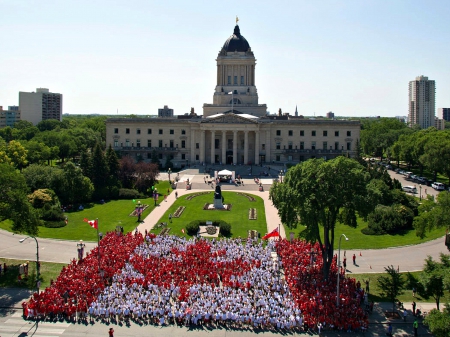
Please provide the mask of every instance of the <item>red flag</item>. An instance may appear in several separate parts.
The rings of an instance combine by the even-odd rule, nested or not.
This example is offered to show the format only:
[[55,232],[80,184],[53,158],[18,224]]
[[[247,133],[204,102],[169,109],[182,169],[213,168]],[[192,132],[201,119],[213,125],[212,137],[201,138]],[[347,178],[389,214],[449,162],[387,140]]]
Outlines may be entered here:
[[278,230],[278,228],[276,228],[271,232],[262,237],[263,240],[266,240],[271,237],[278,237],[280,236]]
[[98,229],[98,221],[96,220],[89,220],[86,218],[84,218],[83,221],[87,223],[93,228]]
[[185,234],[185,229],[181,229],[182,233]]

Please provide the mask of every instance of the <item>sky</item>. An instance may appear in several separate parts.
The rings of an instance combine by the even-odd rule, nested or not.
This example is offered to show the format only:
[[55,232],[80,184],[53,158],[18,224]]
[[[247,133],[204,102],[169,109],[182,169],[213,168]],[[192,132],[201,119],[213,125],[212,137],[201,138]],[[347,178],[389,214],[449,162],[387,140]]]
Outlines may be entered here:
[[189,112],[192,106],[201,115],[203,103],[212,103],[216,80],[216,58],[225,41],[233,32],[237,15],[241,33],[248,41],[257,60],[256,81],[260,104],[266,104],[271,114],[279,110],[293,114],[297,105],[299,114],[307,116],[323,116],[331,110],[337,116],[405,116],[408,109],[408,83],[421,74],[436,82],[436,109],[450,106],[450,32],[449,25],[450,1],[424,0],[352,0],[230,1],[76,0],[0,0],[0,106],[18,105],[19,91],[31,92],[41,87],[63,95],[63,114],[127,114],[154,115],[167,104],[177,116]]

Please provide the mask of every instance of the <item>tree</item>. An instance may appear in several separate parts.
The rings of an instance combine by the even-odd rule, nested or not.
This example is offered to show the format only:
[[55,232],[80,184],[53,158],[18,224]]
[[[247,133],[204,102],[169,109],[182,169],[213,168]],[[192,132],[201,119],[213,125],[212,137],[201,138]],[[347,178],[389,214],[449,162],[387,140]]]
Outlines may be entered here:
[[435,228],[442,228],[447,226],[450,222],[450,193],[439,193],[437,197],[436,204],[433,199],[429,200],[422,200],[422,204],[419,208],[419,214],[414,220],[414,226],[416,230],[416,235],[422,238],[426,236],[426,232],[431,230]]
[[72,204],[81,203],[90,200],[91,197],[94,190],[93,184],[91,182],[89,178],[85,177],[82,173],[81,169],[75,166],[73,162],[69,161],[64,165],[63,172],[61,176],[61,191],[58,195],[60,199],[63,204]]
[[443,311],[443,313],[435,309],[431,310],[424,320],[424,324],[429,327],[432,334],[437,337],[446,337],[450,336],[450,306],[447,302]]
[[440,300],[444,295],[445,289],[450,290],[450,255],[446,255],[441,253],[440,256],[440,262],[434,261],[432,257],[429,255],[425,261],[424,269],[421,273],[419,281],[422,285],[424,290],[427,297],[433,297],[435,300],[437,310],[440,310],[439,306]]
[[119,168],[119,161],[116,152],[112,148],[110,144],[106,153],[106,164],[108,168],[108,179],[107,183],[108,189],[108,193],[110,198],[116,198],[118,195],[118,191],[120,187],[120,183],[118,178]]
[[135,176],[134,186],[137,190],[141,192],[146,192],[152,185],[153,187],[156,177],[159,172],[156,164],[152,163],[139,162],[135,165],[135,169],[134,178]]
[[36,235],[38,232],[38,227],[39,221],[35,211],[27,198],[27,186],[24,177],[15,169],[11,165],[5,164],[0,164],[0,186],[2,186],[2,193],[0,193],[0,220],[10,219],[12,222],[12,230],[15,232],[25,233],[31,235]]
[[388,297],[391,301],[393,306],[392,311],[393,313],[395,310],[395,304],[396,300],[399,295],[403,294],[406,284],[406,282],[401,274],[395,269],[393,265],[384,268],[388,276],[379,276],[377,281],[380,289],[380,294],[384,297]]
[[32,164],[23,170],[22,174],[30,191],[32,192],[39,189],[51,189],[56,192],[59,192],[59,187],[60,177],[62,170],[58,168],[49,166],[36,164]]
[[105,198],[107,191],[107,182],[109,174],[108,168],[104,154],[99,143],[97,143],[92,154],[91,159],[92,167],[91,165],[92,175],[92,182],[94,186],[94,199],[98,199],[97,200]]
[[133,184],[134,180],[133,176],[135,169],[135,163],[133,159],[129,156],[125,156],[121,158],[119,165],[119,177],[122,187],[125,188],[129,189],[133,188]]
[[151,155],[151,163],[157,164],[159,169],[161,166],[161,164],[159,160],[157,151],[154,149],[153,148]]
[[[301,234],[305,239],[311,242],[319,241],[322,252],[324,278],[327,279],[333,258],[334,236],[335,226],[337,222],[356,227],[356,212],[364,216],[369,212],[365,201],[366,193],[366,184],[369,177],[364,168],[357,161],[344,157],[339,157],[325,162],[323,159],[312,159],[290,168],[287,172],[283,183],[275,182],[270,191],[269,196],[278,211],[282,222],[290,228],[295,228],[299,222],[307,227]],[[321,226],[323,230],[323,240],[320,235]]]
[[26,166],[28,162],[27,161],[27,152],[28,152],[22,145],[19,141],[11,140],[8,144],[6,149],[6,153],[8,157],[11,161],[14,166],[20,170]]

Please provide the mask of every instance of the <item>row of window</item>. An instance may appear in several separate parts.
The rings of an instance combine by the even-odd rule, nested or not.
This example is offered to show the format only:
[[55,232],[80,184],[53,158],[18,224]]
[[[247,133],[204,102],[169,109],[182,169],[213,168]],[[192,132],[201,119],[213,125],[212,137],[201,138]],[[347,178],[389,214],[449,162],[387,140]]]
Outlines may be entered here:
[[[328,132],[327,130],[323,130],[322,132],[322,136],[326,137],[328,136]],[[294,135],[294,131],[292,130],[288,130],[288,136],[292,136]],[[317,134],[316,130],[312,130],[311,132],[311,136],[316,136]],[[339,137],[340,133],[339,131],[334,131],[334,133],[335,137]],[[277,136],[281,136],[281,130],[276,130],[276,134]],[[305,132],[304,130],[300,130],[300,136],[305,136]],[[346,133],[347,137],[351,137],[351,131],[346,131]]]
[[[238,76],[233,76],[233,81],[234,79],[233,83],[234,85],[238,85]],[[231,76],[228,76],[227,80],[227,84],[229,85],[233,84],[231,82]],[[240,84],[243,85],[244,85],[244,76],[240,76]]]
[[[125,139],[125,145],[124,143],[120,143],[121,147],[125,146],[126,147],[135,147],[135,146],[139,148],[141,147],[141,140],[139,139],[136,140],[136,145],[128,139]],[[178,144],[177,143],[175,147],[174,145],[174,141],[170,139],[169,143],[163,143],[163,140],[158,140],[158,147],[162,148],[163,147],[167,147],[174,148],[174,147],[178,148]],[[181,144],[181,148],[186,148],[186,141],[182,139]],[[147,140],[147,147],[152,147],[152,140]],[[118,140],[114,140],[114,147],[119,147],[119,142]]]
[[[339,142],[334,142],[334,144],[330,144],[327,141],[323,141],[325,142],[322,142],[322,150],[343,150],[344,146],[342,144],[341,146]],[[289,142],[287,146],[287,149],[292,150],[292,149],[297,149],[297,145],[295,145],[295,148],[293,143]],[[315,141],[313,141],[312,140],[310,149],[314,150],[317,149],[317,145]],[[306,149],[305,148],[305,142],[300,142],[299,147],[298,149],[302,150]],[[276,146],[276,150],[281,150],[281,143],[277,141]],[[351,142],[347,142],[346,145],[346,150],[351,150]],[[285,144],[283,149],[286,149]]]
[[[158,129],[158,134],[162,135],[163,133],[164,135],[164,129]],[[114,128],[114,134],[118,134],[119,132],[119,128]],[[125,131],[126,134],[130,134],[130,128],[126,128]],[[152,134],[152,129],[148,128],[147,130],[147,134]],[[141,134],[141,129],[139,128],[137,129],[136,130],[136,134]],[[169,132],[169,134],[173,135],[174,133],[174,129],[170,129]],[[182,136],[186,134],[186,130],[182,129],[181,132]]]

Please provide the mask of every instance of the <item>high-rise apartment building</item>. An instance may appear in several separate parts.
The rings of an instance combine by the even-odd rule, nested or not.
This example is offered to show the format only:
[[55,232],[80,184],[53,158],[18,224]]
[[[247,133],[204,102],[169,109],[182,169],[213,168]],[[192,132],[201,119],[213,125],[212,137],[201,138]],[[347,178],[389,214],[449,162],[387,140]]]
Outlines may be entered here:
[[43,88],[37,88],[35,92],[19,92],[19,108],[21,115],[21,119],[32,122],[36,126],[41,120],[54,119],[62,121],[62,94],[49,92],[49,89]]
[[450,108],[439,108],[438,111],[438,118],[446,121],[450,121]]
[[417,125],[424,129],[435,125],[435,80],[428,80],[428,77],[421,75],[414,80],[409,82],[409,110],[408,119],[410,126]]

